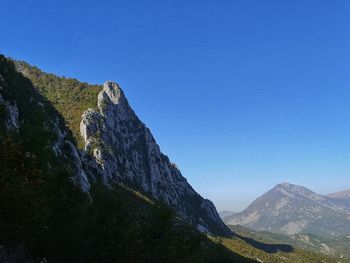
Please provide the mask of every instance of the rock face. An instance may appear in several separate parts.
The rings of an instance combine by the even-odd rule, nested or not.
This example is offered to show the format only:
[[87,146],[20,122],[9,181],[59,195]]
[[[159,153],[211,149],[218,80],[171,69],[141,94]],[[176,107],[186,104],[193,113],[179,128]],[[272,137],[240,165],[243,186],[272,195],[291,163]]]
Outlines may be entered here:
[[[7,114],[5,121],[5,128],[9,131],[17,131],[19,130],[19,126],[18,119],[19,113],[16,101],[13,102],[13,106],[10,102],[4,100],[1,94],[0,95],[0,104],[4,106],[6,110]],[[1,74],[0,77],[1,78],[2,78]]]
[[193,224],[201,231],[226,235],[231,233],[221,220],[212,202],[203,198],[197,193],[193,189],[174,164],[170,162],[169,158],[161,153],[160,149],[150,131],[138,118],[129,105],[121,89],[116,83],[107,81],[98,96],[98,111],[89,109],[83,113],[80,128],[81,134],[85,142],[85,151],[92,156],[94,161],[87,163],[91,170],[95,169],[99,175],[98,180],[102,180],[105,184],[124,183],[146,193],[156,199],[164,202],[175,209],[179,215]]
[[[119,86],[112,82],[106,82],[104,86],[92,85],[75,80],[62,78],[43,72],[39,69],[21,61],[16,61],[16,69],[29,79],[40,93],[54,105],[56,110],[69,124],[70,130],[63,125],[56,125],[55,132],[57,139],[52,146],[56,155],[66,157],[75,165],[72,170],[76,173],[75,182],[85,191],[89,191],[91,180],[95,180],[112,187],[116,183],[122,183],[147,194],[151,197],[164,202],[175,209],[181,217],[187,220],[202,231],[221,235],[231,234],[231,232],[220,219],[213,204],[196,193],[181,174],[174,164],[169,161],[168,157],[162,154],[150,131],[138,118],[132,109]],[[83,146],[86,150],[78,151],[75,143]],[[82,109],[86,111],[82,115],[82,120],[78,116]],[[65,94],[65,98],[60,99],[61,91]],[[44,103],[40,102],[41,107],[45,107]],[[68,138],[69,132],[73,137]],[[95,108],[97,101],[99,107]],[[79,95],[79,100],[74,99]]]
[[233,215],[225,219],[225,223],[235,225],[239,224],[259,231],[268,231],[281,234],[291,235],[301,233],[307,233],[325,237],[330,237],[343,235],[350,232],[350,208],[349,203],[336,199],[331,198],[317,194],[304,187],[287,183],[283,183],[277,185],[271,190],[255,200],[249,207],[242,212]]

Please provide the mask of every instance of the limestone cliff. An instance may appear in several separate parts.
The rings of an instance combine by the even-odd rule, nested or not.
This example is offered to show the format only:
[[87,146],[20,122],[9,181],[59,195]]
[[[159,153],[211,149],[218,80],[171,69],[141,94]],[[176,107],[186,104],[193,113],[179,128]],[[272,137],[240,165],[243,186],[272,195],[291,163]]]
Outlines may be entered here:
[[231,233],[221,220],[212,202],[201,197],[190,185],[178,169],[160,149],[150,131],[138,118],[128,103],[121,88],[115,82],[106,82],[98,96],[98,110],[89,109],[83,113],[80,130],[85,142],[85,151],[93,156],[94,162],[89,162],[88,167],[92,170],[97,168],[100,178],[105,184],[124,183],[146,193],[156,199],[164,202],[175,209],[181,217],[195,225],[200,231],[221,234]]

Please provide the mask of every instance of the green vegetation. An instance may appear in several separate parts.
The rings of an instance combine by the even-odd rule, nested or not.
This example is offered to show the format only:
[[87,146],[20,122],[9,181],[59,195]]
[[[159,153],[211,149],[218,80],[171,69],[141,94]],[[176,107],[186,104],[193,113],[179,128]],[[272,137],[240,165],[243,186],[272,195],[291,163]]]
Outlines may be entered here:
[[[21,127],[18,133],[5,130],[4,120],[9,116],[4,104],[0,108],[0,243],[0,262],[10,256],[17,258],[17,262],[23,262],[29,259],[40,261],[44,258],[50,262],[251,262],[236,254],[230,252],[220,245],[213,243],[191,226],[181,221],[172,210],[159,203],[153,201],[139,193],[120,185],[115,185],[112,189],[96,182],[87,195],[73,184],[71,164],[65,159],[58,158],[54,153],[52,147],[57,138],[53,121],[58,117],[60,129],[65,129],[64,121],[51,105],[34,88],[29,80],[16,72],[13,63],[0,55],[1,94],[6,101],[17,104],[20,113],[19,120]],[[68,133],[67,139],[72,139]]]
[[30,79],[33,84],[47,100],[49,100],[59,113],[63,116],[68,127],[72,132],[75,140],[79,148],[84,147],[80,132],[80,128],[81,114],[89,108],[97,109],[97,96],[103,87],[99,85],[92,85],[80,82],[78,80],[71,78],[59,77],[53,74],[46,73],[34,66],[32,66],[22,61],[14,61],[17,70]]
[[10,254],[15,252],[20,245],[25,249],[27,258],[40,259],[45,258],[50,262],[250,262],[239,256],[228,252],[221,246],[212,243],[192,227],[179,221],[171,210],[160,204],[152,204],[145,198],[140,199],[139,195],[120,186],[114,186],[114,190],[109,190],[101,185],[94,185],[90,192],[91,199],[72,184],[67,171],[56,169],[49,172],[39,169],[35,159],[26,157],[21,144],[14,142],[9,138],[2,142],[0,149],[0,165],[4,168],[0,175],[0,197],[2,201],[0,205],[0,242],[4,245]]
[[283,263],[332,263],[341,262],[345,263],[347,261],[343,261],[318,253],[312,252],[299,249],[296,249],[292,252],[287,252],[267,253],[262,250],[249,245],[240,238],[218,238],[212,238],[212,240],[218,243],[223,245],[230,250],[243,256],[257,260],[258,262],[271,263],[276,263],[274,262]]
[[306,250],[317,252],[321,252],[324,254],[333,256],[349,260],[350,256],[350,252],[347,250],[350,246],[350,238],[344,236],[334,237],[330,239],[322,238],[314,235],[303,233],[297,234],[290,236],[283,235],[269,232],[265,231],[257,231],[238,225],[229,225],[230,229],[242,236],[248,236],[253,239],[262,242],[266,243],[281,244],[287,244]]

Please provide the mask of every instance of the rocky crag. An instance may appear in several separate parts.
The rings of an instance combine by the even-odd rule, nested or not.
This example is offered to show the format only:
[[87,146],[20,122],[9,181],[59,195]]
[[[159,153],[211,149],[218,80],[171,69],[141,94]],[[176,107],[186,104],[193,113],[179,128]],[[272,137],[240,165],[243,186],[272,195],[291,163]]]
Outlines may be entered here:
[[[82,83],[74,79],[67,79],[43,72],[39,69],[21,61],[15,61],[17,70],[30,79],[43,96],[47,98],[63,116],[72,132],[76,144],[67,142],[71,149],[72,155],[78,176],[77,180],[84,191],[89,191],[89,181],[100,182],[111,187],[115,184],[122,183],[150,197],[163,202],[174,209],[184,220],[190,223],[203,232],[222,235],[231,235],[232,233],[221,220],[212,202],[201,197],[190,185],[178,169],[160,149],[148,128],[139,119],[130,106],[121,88],[116,83],[108,81],[102,86]],[[81,118],[77,113],[83,109]],[[64,133],[59,133],[59,137],[64,137]],[[74,145],[83,146],[79,148]]]
[[85,152],[94,158],[86,163],[89,169],[97,171],[99,178],[104,184],[123,183],[140,190],[152,197],[165,203],[176,210],[180,216],[193,224],[201,231],[211,233],[230,234],[221,220],[212,202],[201,197],[190,185],[175,165],[161,151],[150,131],[139,119],[133,111],[118,84],[107,80],[98,96],[97,104],[99,109],[89,109],[84,112],[80,126],[81,135],[85,143]]

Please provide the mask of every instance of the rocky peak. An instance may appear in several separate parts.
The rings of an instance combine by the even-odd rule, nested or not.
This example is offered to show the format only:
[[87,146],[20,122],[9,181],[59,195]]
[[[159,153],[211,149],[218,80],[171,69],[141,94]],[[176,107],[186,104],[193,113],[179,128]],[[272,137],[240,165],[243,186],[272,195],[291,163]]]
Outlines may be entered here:
[[306,198],[310,199],[314,201],[324,201],[325,197],[314,192],[310,190],[305,187],[299,185],[295,185],[287,182],[283,182],[283,183],[277,185],[271,190],[273,191],[277,191],[285,195],[290,198],[294,199],[301,198]]
[[181,217],[190,222],[202,231],[218,234],[230,234],[230,230],[222,222],[212,202],[204,199],[197,193],[193,189],[174,164],[170,162],[169,158],[163,154],[150,131],[138,118],[130,106],[119,85],[111,81],[106,81],[97,99],[98,111],[90,109],[83,113],[80,128],[81,134],[85,142],[85,149],[90,155],[94,161],[87,164],[96,170],[104,183],[110,185],[121,182],[137,189],[156,199],[164,202],[175,209]]
[[282,183],[276,185],[274,189],[278,190],[283,189],[287,191],[294,192],[301,192],[299,191],[306,192],[312,192],[306,188],[302,186],[297,185],[286,182],[282,182]]
[[[27,119],[34,127],[39,129],[43,126],[50,134],[45,148],[69,166],[74,175],[74,181],[85,191],[89,191],[91,181],[98,181],[113,188],[115,184],[121,183],[141,192],[156,200],[160,200],[176,210],[181,217],[202,231],[223,235],[228,235],[232,234],[219,217],[213,203],[203,198],[196,192],[182,175],[178,168],[162,153],[151,132],[138,118],[130,106],[121,88],[115,82],[107,81],[103,86],[81,83],[74,79],[58,78],[31,67],[25,63],[18,62],[17,70],[28,77],[32,82],[25,80],[8,90],[1,75],[0,76],[0,100],[1,120],[7,122],[9,127],[21,130],[23,119]],[[32,118],[33,114],[25,114],[30,109],[44,114],[44,126],[40,118]],[[88,105],[80,120],[75,114],[81,110],[81,105]],[[50,101],[57,101],[61,94],[65,94],[64,99],[58,101],[54,108]],[[79,151],[74,142],[83,143],[84,150]],[[55,86],[51,88],[52,76],[60,81],[55,81]],[[69,121],[72,131],[66,127],[65,120]],[[29,99],[20,94],[33,94]],[[79,101],[75,101],[75,96],[71,94],[79,94]],[[32,143],[40,143],[40,138],[34,138],[39,140]],[[50,170],[51,165],[45,162]],[[47,96],[47,102],[42,95]],[[30,89],[24,93],[25,88]],[[6,96],[2,95],[6,90]],[[13,70],[17,69],[12,65]],[[5,110],[6,115],[2,114]]]
[[[101,114],[106,117],[110,117],[113,121],[123,121],[132,120],[137,118],[134,112],[129,105],[127,100],[124,95],[123,91],[117,83],[110,81],[106,81],[104,84],[102,89],[98,96],[98,102],[97,104]],[[112,115],[114,116],[107,116]]]
[[276,185],[284,188],[291,188],[293,185],[291,183],[287,182],[283,182],[279,184]]
[[126,100],[124,95],[123,92],[118,84],[112,81],[106,81],[103,86],[103,91],[101,92],[107,94],[111,101],[115,104],[119,104],[126,103]]

